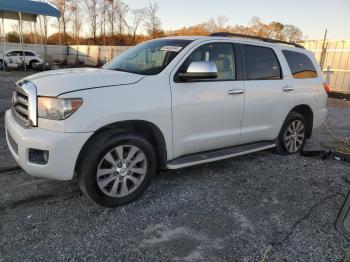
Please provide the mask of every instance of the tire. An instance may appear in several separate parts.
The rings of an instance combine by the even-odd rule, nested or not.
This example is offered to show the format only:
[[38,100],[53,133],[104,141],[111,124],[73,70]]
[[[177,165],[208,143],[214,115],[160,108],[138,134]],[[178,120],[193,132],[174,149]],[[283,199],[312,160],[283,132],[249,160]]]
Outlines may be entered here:
[[307,133],[308,127],[306,119],[300,114],[296,112],[291,112],[288,116],[283,125],[279,135],[276,142],[276,153],[280,155],[291,155],[299,153],[304,147],[305,143],[307,139]]
[[29,68],[34,69],[36,68],[36,63],[39,61],[33,60],[29,62]]
[[[80,188],[87,196],[87,197],[98,205],[110,208],[128,204],[139,198],[149,186],[156,171],[157,164],[156,154],[153,147],[150,142],[140,135],[132,133],[121,133],[115,130],[109,130],[95,136],[84,150],[83,157],[78,169],[78,175]],[[123,157],[123,161],[119,160]]]

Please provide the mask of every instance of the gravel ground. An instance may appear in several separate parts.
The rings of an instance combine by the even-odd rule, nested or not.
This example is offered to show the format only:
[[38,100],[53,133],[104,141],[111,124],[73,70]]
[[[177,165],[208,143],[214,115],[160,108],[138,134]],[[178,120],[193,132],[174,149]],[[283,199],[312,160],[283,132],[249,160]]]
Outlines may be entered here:
[[[266,255],[266,261],[340,261],[344,259],[350,244],[334,227],[335,220],[348,192],[348,184],[341,178],[350,173],[349,163],[330,159],[323,161],[319,159],[296,156],[277,156],[268,151],[251,154],[233,159],[175,171],[163,171],[158,174],[150,188],[140,200],[127,206],[115,209],[104,209],[93,204],[81,194],[75,182],[60,182],[34,178],[19,170],[5,172],[3,168],[16,167],[5,145],[3,121],[4,110],[9,107],[10,87],[15,79],[21,76],[17,73],[0,73],[0,261],[64,260],[141,261],[257,261]],[[350,102],[330,98],[328,123],[340,137],[350,136]],[[324,128],[318,128],[306,147],[317,150],[321,143],[329,145],[335,141]]]

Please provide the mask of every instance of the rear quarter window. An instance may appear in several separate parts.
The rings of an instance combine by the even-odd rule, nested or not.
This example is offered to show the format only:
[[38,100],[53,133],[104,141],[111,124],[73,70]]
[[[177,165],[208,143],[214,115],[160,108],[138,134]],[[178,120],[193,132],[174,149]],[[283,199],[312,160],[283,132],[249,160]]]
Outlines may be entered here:
[[31,52],[27,51],[25,51],[25,56],[35,56],[35,54]]
[[293,76],[293,78],[298,79],[317,78],[318,76],[315,67],[312,62],[308,56],[302,53],[292,51],[284,50],[282,51],[288,63],[290,69]]

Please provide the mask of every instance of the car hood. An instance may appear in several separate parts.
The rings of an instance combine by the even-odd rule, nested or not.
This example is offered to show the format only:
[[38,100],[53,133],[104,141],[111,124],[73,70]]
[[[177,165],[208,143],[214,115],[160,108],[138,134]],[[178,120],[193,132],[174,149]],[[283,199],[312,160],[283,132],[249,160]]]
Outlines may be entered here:
[[37,94],[43,96],[57,96],[68,92],[72,92],[84,89],[89,89],[110,86],[126,85],[135,83],[141,80],[145,76],[135,74],[117,71],[103,69],[89,68],[81,68],[77,69],[65,69],[48,71],[32,75],[25,78],[19,81],[31,81],[37,88]]

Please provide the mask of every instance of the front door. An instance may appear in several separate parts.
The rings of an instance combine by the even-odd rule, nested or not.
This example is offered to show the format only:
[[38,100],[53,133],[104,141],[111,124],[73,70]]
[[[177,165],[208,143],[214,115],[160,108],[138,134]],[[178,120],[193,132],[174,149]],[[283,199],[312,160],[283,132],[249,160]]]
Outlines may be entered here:
[[[202,45],[196,48],[188,57],[183,59],[180,67],[174,71],[170,78],[172,97],[173,129],[173,145],[175,158],[183,155],[210,150],[227,147],[235,145],[239,142],[242,117],[244,106],[244,85],[243,81],[237,79],[237,62],[234,45],[228,42],[212,43]],[[182,81],[177,78],[177,74],[186,71],[191,62],[198,62],[201,61],[211,61],[216,64],[218,71],[218,78],[210,80]]]
[[9,62],[7,63],[10,64],[14,64],[21,65],[23,62],[23,52],[19,51],[13,51],[7,54]]

